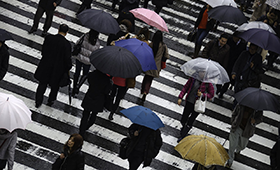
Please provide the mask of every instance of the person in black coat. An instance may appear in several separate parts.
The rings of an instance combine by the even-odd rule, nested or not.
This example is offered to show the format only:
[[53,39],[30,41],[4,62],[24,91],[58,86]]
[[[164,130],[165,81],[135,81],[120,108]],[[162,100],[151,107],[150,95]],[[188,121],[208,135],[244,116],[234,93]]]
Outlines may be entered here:
[[81,150],[82,148],[83,143],[83,139],[81,135],[77,134],[72,134],[69,138],[67,142],[65,144],[63,149],[63,153],[58,157],[52,166],[52,170],[84,170],[85,160],[84,155]]
[[2,80],[7,72],[9,64],[9,55],[10,55],[8,51],[9,48],[8,47],[4,42],[0,42],[0,80]]
[[136,124],[132,124],[129,128],[129,135],[131,139],[127,149],[127,152],[129,164],[129,170],[137,170],[137,169],[143,161],[144,163],[143,167],[149,166],[151,163],[153,158],[155,158],[159,152],[160,149],[162,145],[162,141],[161,134],[159,129],[155,130]]
[[[167,7],[169,3],[170,6],[171,5],[173,4],[173,0],[152,0],[152,4],[154,4],[156,6],[154,10],[155,12],[159,14],[159,13],[163,7]],[[147,8],[148,4],[148,2],[151,0],[144,0],[144,4],[143,7],[146,8]]]
[[69,41],[65,37],[69,29],[68,25],[62,24],[59,28],[58,34],[54,35],[48,35],[45,39],[42,48],[42,57],[38,66],[35,72],[34,76],[39,82],[36,92],[36,96],[35,100],[37,108],[41,106],[43,99],[44,94],[48,84],[51,88],[51,92],[50,92],[47,105],[51,106],[56,99],[60,84],[60,83],[63,78],[65,74],[69,74],[69,70],[70,70],[72,66],[71,55],[71,45]]
[[271,170],[279,170],[280,168],[280,135],[279,137],[280,133],[280,124],[279,122],[278,132],[278,136],[276,142],[271,150],[270,155],[270,162]]
[[38,26],[40,18],[43,16],[44,12],[46,13],[46,17],[45,22],[43,29],[42,36],[46,36],[47,34],[47,32],[51,26],[53,16],[55,8],[60,4],[62,0],[40,0],[39,3],[36,13],[34,17],[34,20],[33,25],[28,33],[30,34],[37,31]]
[[105,74],[98,70],[93,71],[88,74],[88,79],[89,87],[87,92],[86,93],[81,105],[84,109],[79,129],[79,134],[83,136],[84,138],[85,131],[91,127],[95,122],[98,112],[102,112],[105,104],[106,98],[109,94],[112,86],[111,79],[108,75]]

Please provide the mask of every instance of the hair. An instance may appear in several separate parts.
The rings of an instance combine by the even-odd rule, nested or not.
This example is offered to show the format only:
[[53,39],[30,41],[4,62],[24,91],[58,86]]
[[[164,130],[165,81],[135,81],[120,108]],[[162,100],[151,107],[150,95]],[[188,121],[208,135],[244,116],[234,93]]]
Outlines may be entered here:
[[148,28],[149,27],[144,26],[146,27],[141,28],[137,35],[138,39],[143,41],[144,40],[148,41],[150,38],[150,32]]
[[96,44],[99,34],[100,33],[95,30],[92,29],[89,31],[89,35],[88,39],[91,44],[94,45]]
[[77,149],[82,148],[83,142],[83,137],[79,134],[72,134],[67,141],[64,146],[64,149],[69,149],[68,145],[67,144],[69,140],[73,137],[74,139],[74,145],[70,151],[70,154],[77,150]]
[[69,27],[65,24],[61,24],[59,27],[59,32],[66,33],[69,31]]
[[120,24],[121,25],[122,24],[126,26],[128,31],[131,30],[132,25],[131,21],[127,20],[129,19],[125,19],[121,21]]
[[258,48],[259,46],[253,43],[250,43],[250,46]]
[[219,39],[223,38],[228,39],[229,37],[230,36],[226,33],[222,33],[224,34],[221,34]]
[[153,51],[154,57],[155,57],[158,51],[159,45],[161,43],[163,43],[163,35],[161,31],[159,30],[157,30],[152,39],[153,45],[152,49]]

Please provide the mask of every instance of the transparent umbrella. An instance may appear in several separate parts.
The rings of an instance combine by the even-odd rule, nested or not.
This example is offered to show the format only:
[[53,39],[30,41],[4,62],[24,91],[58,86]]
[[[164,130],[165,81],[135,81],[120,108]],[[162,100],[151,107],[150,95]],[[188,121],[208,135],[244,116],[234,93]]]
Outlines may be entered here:
[[233,6],[233,7],[237,8],[237,5],[234,0],[202,0],[211,6],[212,8],[223,5]]
[[274,34],[276,34],[272,27],[265,23],[260,21],[251,21],[253,22],[245,23],[243,24],[236,29],[236,31],[243,32],[248,30],[251,29],[255,28],[260,29],[266,30]]
[[204,82],[216,84],[223,84],[230,81],[227,73],[225,69],[218,63],[214,61],[202,58],[195,58],[197,59],[193,59],[187,62],[183,65],[181,66],[181,70],[188,76],[192,77],[202,82]]

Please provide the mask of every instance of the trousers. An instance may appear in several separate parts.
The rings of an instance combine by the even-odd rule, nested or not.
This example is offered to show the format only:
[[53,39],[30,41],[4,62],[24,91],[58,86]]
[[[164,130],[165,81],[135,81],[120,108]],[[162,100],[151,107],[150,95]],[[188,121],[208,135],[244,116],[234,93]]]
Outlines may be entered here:
[[32,28],[33,30],[37,30],[39,23],[40,18],[41,18],[45,11],[46,14],[46,17],[45,22],[43,28],[44,31],[47,32],[51,26],[53,16],[54,12],[54,10],[46,10],[39,6],[38,7],[36,13],[34,17],[34,22]]
[[[42,104],[44,95],[45,92],[48,84],[43,83],[39,82],[39,84],[37,88],[36,93],[35,100],[36,104]],[[52,87],[51,85],[51,90],[49,94],[48,101],[48,102],[52,102],[56,100],[57,94],[59,89],[59,85],[53,85]]]

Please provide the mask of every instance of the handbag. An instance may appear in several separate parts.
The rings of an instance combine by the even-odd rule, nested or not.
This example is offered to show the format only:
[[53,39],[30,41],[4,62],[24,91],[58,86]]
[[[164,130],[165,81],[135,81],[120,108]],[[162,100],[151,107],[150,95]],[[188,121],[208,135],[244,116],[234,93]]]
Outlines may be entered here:
[[187,37],[187,40],[193,42],[194,42],[195,39],[197,34],[197,29],[195,29],[189,33]]
[[130,142],[131,139],[128,137],[123,138],[120,142],[119,155],[119,157],[123,159],[127,159],[128,157],[127,152],[128,146]]
[[84,39],[85,33],[81,38],[79,42],[78,43],[74,45],[72,52],[72,55],[75,56],[79,54],[81,50],[82,44]]
[[202,101],[202,96],[203,96],[202,94],[199,98],[199,99],[196,100],[194,107],[194,111],[198,113],[204,113],[205,112],[207,97],[207,95],[204,96],[206,96],[204,101]]
[[126,80],[126,84],[127,88],[134,88],[136,83],[135,77],[133,78],[127,78]]

